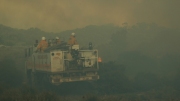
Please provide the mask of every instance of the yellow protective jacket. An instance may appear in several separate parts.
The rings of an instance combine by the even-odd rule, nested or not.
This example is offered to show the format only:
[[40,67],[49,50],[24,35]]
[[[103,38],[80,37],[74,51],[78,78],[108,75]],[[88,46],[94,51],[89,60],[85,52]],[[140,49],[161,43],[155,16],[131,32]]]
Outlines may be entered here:
[[100,62],[101,64],[102,60],[101,57],[98,57],[98,62]]
[[46,40],[40,40],[42,41],[38,44],[37,49],[38,51],[39,49],[42,53],[48,46],[48,42],[47,44]]
[[71,35],[71,36],[68,41],[68,44],[71,45],[77,45],[78,44],[75,37]]

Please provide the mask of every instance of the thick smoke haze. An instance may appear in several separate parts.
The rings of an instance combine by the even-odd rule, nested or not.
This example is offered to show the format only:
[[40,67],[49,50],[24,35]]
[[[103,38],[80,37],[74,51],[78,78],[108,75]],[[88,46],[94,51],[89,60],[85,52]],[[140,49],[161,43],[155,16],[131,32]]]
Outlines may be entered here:
[[77,0],[79,1],[71,0],[15,0],[0,0],[0,23],[4,25],[9,26],[14,28],[27,29],[34,27],[40,28],[42,30],[50,32],[57,32],[84,27],[88,25],[101,25],[109,23],[112,23],[119,26],[126,22],[130,25],[135,25],[133,24],[141,22],[150,23],[155,23],[159,25],[174,28],[179,28],[180,26],[178,22],[180,15],[180,6],[179,8],[180,0],[105,0],[107,1],[101,0]]
[[[43,101],[47,99],[49,101],[101,101],[120,101],[118,100],[127,101],[180,101],[180,61],[180,49],[179,45],[180,41],[180,26],[179,22],[180,14],[180,0],[0,0],[0,101],[7,101],[11,100],[24,101]],[[62,47],[69,39],[69,37],[72,32],[76,33],[76,39],[82,50],[89,49],[89,42],[91,42],[93,49],[98,49],[98,57],[102,57],[102,61],[99,65],[99,69],[96,73],[100,76],[99,80],[91,82],[90,81],[63,83],[58,86],[52,85],[48,83],[49,79],[47,75],[37,71],[33,72],[29,70],[25,73],[25,65],[35,65],[35,62],[31,63],[28,59],[33,60],[34,53],[32,57],[28,57],[31,51],[30,47],[34,46],[36,42],[41,40],[42,36],[46,37],[46,40],[54,40],[58,36],[62,42]],[[61,74],[54,72],[51,76],[54,78],[70,76],[75,77],[85,75],[87,76],[92,74],[90,68],[88,67],[87,75],[83,65],[82,68],[78,69],[76,73]],[[66,63],[70,65],[83,64],[84,61],[77,62],[64,60],[62,63]],[[87,61],[92,65],[92,61],[88,57]],[[50,49],[58,47],[54,45],[53,47],[48,47]],[[43,66],[39,61],[38,66]],[[84,58],[78,55],[78,59]],[[73,68],[72,71],[76,71],[77,68]],[[35,53],[39,58],[39,53]]]

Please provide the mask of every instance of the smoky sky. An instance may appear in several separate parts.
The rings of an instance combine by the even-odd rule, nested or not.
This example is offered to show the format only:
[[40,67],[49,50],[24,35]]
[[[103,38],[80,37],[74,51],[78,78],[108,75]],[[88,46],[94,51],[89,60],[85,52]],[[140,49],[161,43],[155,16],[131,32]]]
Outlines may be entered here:
[[102,25],[111,23],[120,26],[125,22],[129,25],[133,25],[137,23],[143,22],[148,23],[155,23],[159,25],[174,28],[180,28],[179,20],[180,16],[180,0],[0,0],[0,24],[1,24],[15,28],[23,29],[27,29],[32,27],[36,27],[42,30],[50,32],[58,32],[66,30],[80,28],[84,27],[88,25]]

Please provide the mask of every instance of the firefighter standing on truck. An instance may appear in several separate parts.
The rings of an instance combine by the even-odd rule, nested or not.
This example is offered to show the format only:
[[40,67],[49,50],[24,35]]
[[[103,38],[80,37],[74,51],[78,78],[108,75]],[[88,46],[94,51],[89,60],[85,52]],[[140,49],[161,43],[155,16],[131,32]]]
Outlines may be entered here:
[[[76,58],[77,54],[75,53],[78,52],[73,49],[72,48],[73,45],[77,45],[78,44],[75,37],[75,33],[72,33],[69,39],[67,44],[70,45],[69,50],[68,57],[69,55],[70,63],[70,67],[72,67],[76,65],[77,65],[77,59]],[[71,57],[71,58],[70,59],[70,57]],[[72,58],[74,59],[71,59]]]
[[103,63],[102,65],[102,61],[101,57],[98,57],[99,68],[100,67],[102,67]]
[[56,44],[60,44],[61,42],[59,38],[60,37],[56,37]]
[[37,48],[38,51],[43,52],[44,52],[44,50],[48,47],[48,43],[46,42],[46,38],[44,37],[42,37],[42,39],[38,45]]
[[72,33],[68,41],[68,44],[71,45],[77,45],[78,44],[75,37],[75,33]]

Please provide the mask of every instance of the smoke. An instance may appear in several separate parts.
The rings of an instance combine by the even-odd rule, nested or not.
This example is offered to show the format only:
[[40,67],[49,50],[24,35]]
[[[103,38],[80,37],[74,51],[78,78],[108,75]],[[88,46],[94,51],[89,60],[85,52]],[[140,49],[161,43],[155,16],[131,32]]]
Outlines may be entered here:
[[130,25],[132,25],[139,22],[156,23],[160,25],[165,26],[176,28],[180,28],[180,24],[178,22],[178,18],[180,17],[179,8],[180,0],[160,0],[156,1],[148,0],[113,0],[109,1],[99,0],[94,0],[88,1],[80,0],[76,1],[72,0],[50,0],[52,1],[46,0],[15,0],[17,1],[11,0],[1,0],[0,7],[0,23],[8,26],[16,28],[27,29],[33,27],[37,27],[45,31],[56,32],[77,28],[81,28],[88,25],[100,25],[110,23],[117,25],[122,25],[122,23],[126,22]]

